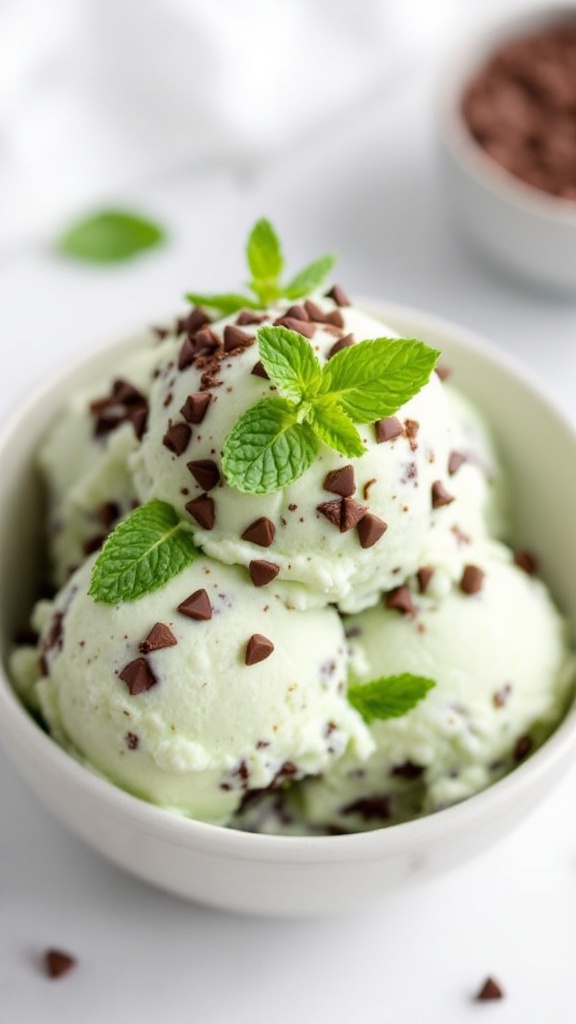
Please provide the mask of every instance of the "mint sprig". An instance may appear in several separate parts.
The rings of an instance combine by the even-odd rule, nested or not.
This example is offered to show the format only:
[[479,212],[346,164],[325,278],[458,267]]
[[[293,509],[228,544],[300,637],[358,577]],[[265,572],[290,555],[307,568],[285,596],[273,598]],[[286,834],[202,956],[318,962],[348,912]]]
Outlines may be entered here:
[[427,382],[440,354],[418,340],[381,338],[363,341],[342,350],[322,367],[309,343],[302,335],[281,326],[265,326],[257,331],[260,358],[270,380],[278,389],[280,396],[264,399],[244,412],[225,439],[222,452],[222,468],[230,485],[245,493],[271,493],[297,480],[312,465],[320,441],[349,458],[360,457],[367,449],[354,423],[366,424],[393,414]]
[[96,602],[111,604],[136,600],[158,589],[193,561],[197,554],[189,527],[181,521],[171,505],[162,501],[154,500],[135,509],[126,519],[122,520],[108,538],[94,565],[88,592]]
[[142,252],[165,242],[166,234],[163,228],[142,215],[132,212],[111,209],[101,211],[75,223],[60,237],[56,244],[59,251],[68,258],[94,263],[111,263],[125,261]]
[[246,255],[248,267],[251,276],[248,285],[252,295],[234,293],[212,294],[188,293],[186,298],[196,305],[207,307],[224,316],[237,312],[243,308],[262,309],[282,298],[296,299],[308,294],[321,286],[336,261],[336,257],[329,254],[322,256],[299,272],[284,286],[280,280],[284,268],[284,259],[279,238],[270,222],[264,218],[257,221],[251,231],[246,244]]
[[396,675],[381,677],[364,684],[354,684],[349,686],[347,692],[347,700],[359,713],[367,724],[377,720],[385,720],[404,716],[423,700],[431,689],[436,685],[434,680],[408,672]]

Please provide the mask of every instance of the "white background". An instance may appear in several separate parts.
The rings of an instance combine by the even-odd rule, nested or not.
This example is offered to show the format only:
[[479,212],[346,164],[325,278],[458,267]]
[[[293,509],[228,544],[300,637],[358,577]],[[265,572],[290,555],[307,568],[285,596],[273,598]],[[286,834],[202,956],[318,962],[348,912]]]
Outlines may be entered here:
[[[402,892],[361,914],[331,919],[289,922],[234,916],[187,904],[135,880],[90,851],[49,817],[20,781],[0,749],[0,1024],[295,1024],[459,1024],[486,1019],[497,1024],[572,1024],[576,1018],[576,770],[512,837],[451,875]],[[470,251],[448,221],[437,169],[433,93],[441,59],[439,47],[426,49],[421,40],[385,83],[339,116],[331,117],[259,161],[209,159],[106,192],[117,204],[142,209],[170,227],[170,246],[116,269],[87,269],[55,258],[44,222],[32,235],[27,227],[0,250],[0,418],[4,419],[36,381],[115,334],[184,307],[184,291],[234,289],[243,279],[242,245],[256,217],[269,216],[280,232],[291,272],[326,249],[342,254],[335,277],[349,293],[407,304],[449,318],[479,332],[522,361],[576,423],[576,302],[517,286]],[[38,960],[46,946],[64,947],[79,958],[75,971],[55,982],[44,978]],[[502,981],[507,997],[499,1003],[475,1004],[472,997],[488,973]]]

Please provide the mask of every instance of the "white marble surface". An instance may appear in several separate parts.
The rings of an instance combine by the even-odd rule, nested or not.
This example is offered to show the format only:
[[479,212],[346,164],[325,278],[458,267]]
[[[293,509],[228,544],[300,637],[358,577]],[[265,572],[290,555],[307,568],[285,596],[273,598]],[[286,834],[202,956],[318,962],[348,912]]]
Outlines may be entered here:
[[[100,859],[51,819],[23,785],[0,750],[0,1024],[190,1024],[292,1024],[296,1020],[312,1024],[459,1024],[486,1019],[501,1024],[572,1024],[576,1017],[574,962],[576,943],[576,767],[552,796],[504,843],[445,878],[401,893],[363,914],[331,920],[285,922],[243,918],[188,905],[142,884]],[[352,119],[314,133],[296,150],[275,155],[270,163],[229,173],[208,166],[113,196],[117,202],[145,209],[171,226],[173,241],[165,250],[120,269],[93,270],[60,262],[51,255],[47,239],[4,252],[0,261],[0,419],[4,419],[32,385],[67,360],[80,356],[105,338],[180,307],[184,291],[233,287],[243,279],[242,241],[255,218],[268,215],[280,231],[292,270],[325,249],[342,253],[336,277],[354,295],[372,296],[425,309],[472,328],[513,354],[532,370],[569,416],[576,420],[576,303],[518,288],[467,251],[447,220],[436,168],[433,111],[433,67],[417,65]],[[58,981],[47,981],[38,965],[39,955],[52,944],[78,956],[76,970]],[[507,997],[499,1003],[476,1005],[471,998],[488,973],[501,980]]]

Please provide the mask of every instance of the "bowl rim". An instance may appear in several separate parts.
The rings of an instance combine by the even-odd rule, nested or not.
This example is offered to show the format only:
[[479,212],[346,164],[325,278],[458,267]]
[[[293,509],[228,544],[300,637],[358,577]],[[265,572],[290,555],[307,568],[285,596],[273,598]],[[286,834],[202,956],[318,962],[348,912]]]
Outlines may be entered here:
[[489,156],[473,138],[461,114],[460,102],[465,86],[483,65],[487,58],[508,40],[523,36],[540,27],[568,22],[576,24],[576,5],[564,3],[545,8],[537,7],[504,17],[485,27],[478,35],[462,40],[446,59],[437,85],[436,108],[441,140],[450,154],[480,186],[491,192],[504,203],[510,204],[520,212],[540,220],[556,224],[566,229],[576,229],[576,202],[556,197],[534,187],[513,175]]
[[[550,774],[576,752],[576,705],[569,706],[564,718],[545,742],[525,761],[500,780],[459,803],[420,818],[364,832],[324,836],[292,836],[245,832],[188,818],[179,812],[150,803],[120,788],[61,748],[40,726],[24,706],[10,683],[7,668],[0,662],[0,740],[16,765],[22,751],[33,749],[54,775],[63,778],[115,817],[149,835],[159,835],[171,845],[240,861],[257,859],[273,864],[363,863],[406,850],[422,848],[439,834],[444,838],[461,830],[463,823],[475,824],[509,803],[541,776]],[[513,357],[465,327],[417,308],[366,297],[357,297],[355,305],[395,325],[412,324],[423,334],[444,335],[448,344],[487,358],[506,374],[513,377],[552,413],[563,429],[576,438],[576,427],[531,373]],[[142,328],[109,341],[84,356],[65,362],[36,387],[0,427],[0,452],[26,416],[64,382],[103,360],[109,351],[137,344],[143,333]],[[158,317],[151,322],[161,323],[174,318]]]

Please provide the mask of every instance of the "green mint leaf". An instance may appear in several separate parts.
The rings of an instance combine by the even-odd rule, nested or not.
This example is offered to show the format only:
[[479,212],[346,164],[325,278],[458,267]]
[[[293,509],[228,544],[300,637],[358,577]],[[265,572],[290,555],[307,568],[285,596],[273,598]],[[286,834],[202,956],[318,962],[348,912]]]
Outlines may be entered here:
[[250,233],[246,248],[247,261],[254,282],[264,282],[270,280],[277,283],[284,266],[284,262],[279,239],[272,225],[268,220],[263,218],[256,223]]
[[365,722],[369,723],[375,720],[383,720],[403,716],[414,708],[436,684],[432,679],[408,673],[382,677],[365,684],[349,685],[347,692],[348,702],[359,712]]
[[336,262],[336,257],[330,254],[326,254],[307,266],[296,275],[282,290],[282,294],[289,299],[298,299],[308,294],[318,288],[324,281],[326,277]]
[[57,240],[57,249],[68,258],[95,263],[109,263],[125,261],[146,250],[159,245],[166,240],[165,231],[158,225],[138,214],[117,210],[104,210],[75,223]]
[[230,485],[245,493],[270,493],[290,484],[301,476],[313,462],[317,452],[317,442],[313,432],[307,424],[298,422],[296,405],[287,399],[273,397],[263,399],[247,410],[239,419],[224,441],[222,456],[223,471]]
[[381,338],[373,340],[367,340],[341,350],[325,365],[320,392],[337,396],[340,406],[355,423],[367,423],[393,414],[426,384],[439,357],[440,353],[418,340]]
[[307,398],[316,393],[322,378],[322,369],[308,341],[301,334],[281,326],[265,326],[256,331],[261,360],[272,382],[285,393],[296,398]]
[[188,293],[185,298],[196,306],[207,307],[215,310],[223,316],[231,314],[245,308],[252,309],[261,309],[261,304],[248,297],[234,293],[212,294]]
[[154,500],[135,509],[126,519],[122,520],[108,538],[94,565],[88,593],[95,601],[110,604],[133,601],[158,589],[193,561],[197,553],[190,529],[180,520],[172,506],[165,502]]
[[325,444],[348,457],[359,457],[363,455],[366,449],[364,444],[356,428],[348,416],[341,408],[337,400],[330,395],[320,398],[316,398],[311,404],[307,417],[307,421],[310,425],[319,439]]

